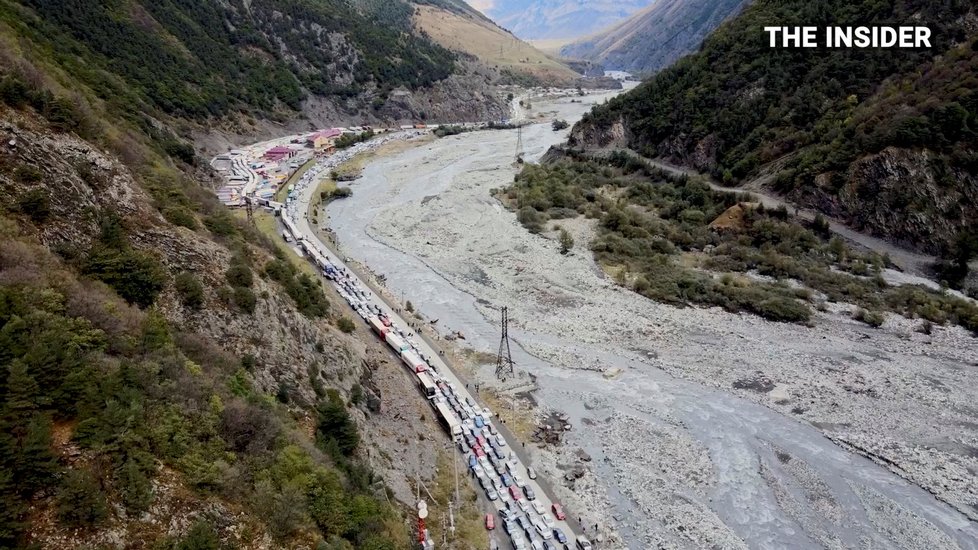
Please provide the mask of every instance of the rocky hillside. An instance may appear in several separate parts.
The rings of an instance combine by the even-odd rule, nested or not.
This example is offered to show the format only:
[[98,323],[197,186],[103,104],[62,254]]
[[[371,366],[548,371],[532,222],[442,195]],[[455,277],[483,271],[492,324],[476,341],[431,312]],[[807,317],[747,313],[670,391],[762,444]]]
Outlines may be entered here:
[[[105,2],[1,2],[0,7],[0,345],[0,547],[80,548],[85,547],[232,548],[408,548],[411,537],[402,502],[413,499],[408,483],[419,460],[435,464],[434,450],[413,448],[408,442],[439,436],[429,420],[392,432],[395,419],[419,416],[415,388],[365,334],[344,334],[339,301],[300,259],[218,204],[192,144],[180,136],[191,128],[232,123],[238,117],[292,118],[312,100],[337,101],[342,92],[315,86],[348,86],[352,98],[396,89],[421,91],[451,80],[455,54],[408,33],[391,31],[366,12],[328,12],[328,2],[263,3]],[[281,33],[316,33],[343,58],[326,60],[327,48],[299,51],[300,37],[262,41],[279,24]],[[380,60],[364,54],[372,33],[414,52]],[[283,19],[299,17],[288,5],[317,19],[285,31]],[[357,38],[339,32],[338,13],[362,32]]]
[[650,4],[652,0],[592,0],[585,2],[577,0],[486,0],[470,2],[477,8],[517,36],[526,40],[571,39],[591,34],[603,28],[619,22],[640,9]]
[[560,51],[561,57],[585,60],[604,65],[608,69],[626,71],[639,74],[654,73],[672,64],[679,58],[696,50],[706,36],[728,18],[738,13],[751,0],[660,0],[616,25],[562,47]]
[[[699,53],[689,56],[632,91],[593,111],[573,131],[572,144],[591,147],[615,144],[696,168],[730,184],[764,185],[794,201],[839,218],[855,228],[919,250],[942,253],[948,259],[941,276],[953,285],[963,278],[968,259],[978,248],[973,232],[978,216],[978,165],[975,161],[978,147],[978,94],[973,77],[978,67],[978,19],[973,4],[965,2],[936,3],[919,0],[796,2],[758,1],[707,39]],[[762,27],[774,20],[785,25],[842,25],[855,20],[881,25],[900,25],[909,21],[930,27],[934,35],[933,48],[913,50],[856,49],[816,50],[769,48]]]

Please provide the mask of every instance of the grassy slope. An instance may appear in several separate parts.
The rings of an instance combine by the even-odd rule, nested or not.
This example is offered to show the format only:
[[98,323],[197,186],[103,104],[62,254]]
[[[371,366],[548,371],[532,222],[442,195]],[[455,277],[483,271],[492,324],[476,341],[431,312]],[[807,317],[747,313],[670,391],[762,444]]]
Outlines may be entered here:
[[449,12],[429,6],[419,6],[414,17],[415,26],[425,32],[437,43],[447,49],[473,55],[489,65],[529,74],[541,79],[562,82],[570,81],[579,76],[572,70],[483,18],[456,12]]

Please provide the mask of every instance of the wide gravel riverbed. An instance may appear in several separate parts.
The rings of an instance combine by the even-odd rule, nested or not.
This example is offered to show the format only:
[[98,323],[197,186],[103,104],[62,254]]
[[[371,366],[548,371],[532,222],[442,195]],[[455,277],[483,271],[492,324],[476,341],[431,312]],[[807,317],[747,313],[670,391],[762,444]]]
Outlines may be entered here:
[[[574,427],[559,450],[532,450],[537,468],[558,480],[557,495],[586,525],[600,524],[606,547],[745,548],[978,548],[978,406],[976,402],[978,343],[958,328],[938,328],[930,337],[913,331],[916,322],[891,316],[879,331],[851,320],[844,304],[819,314],[812,327],[771,323],[752,316],[698,308],[679,309],[652,302],[617,287],[597,269],[586,246],[595,229],[587,220],[561,221],[578,242],[573,254],[561,256],[553,239],[528,234],[489,192],[513,181],[516,131],[483,131],[445,138],[372,162],[353,185],[353,197],[332,203],[326,210],[344,252],[385,277],[391,292],[404,296],[444,330],[462,330],[470,347],[493,354],[498,344],[499,306],[509,306],[517,369],[535,376],[539,409],[565,411]],[[522,132],[528,160],[534,160],[567,135],[537,123]],[[533,105],[573,122],[599,95]],[[587,472],[573,484],[560,480],[564,470],[583,464]],[[477,374],[486,385],[494,382],[488,365]]]

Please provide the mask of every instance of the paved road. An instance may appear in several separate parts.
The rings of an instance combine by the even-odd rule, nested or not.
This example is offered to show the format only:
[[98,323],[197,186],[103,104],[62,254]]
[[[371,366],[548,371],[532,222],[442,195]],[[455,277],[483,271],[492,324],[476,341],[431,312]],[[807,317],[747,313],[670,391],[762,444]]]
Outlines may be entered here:
[[[341,258],[320,238],[307,217],[318,181],[313,175],[333,167],[342,160],[337,154],[320,162],[309,171],[310,177],[301,179],[296,185],[295,192],[296,199],[282,212],[292,220],[308,242],[313,243],[326,258],[337,267],[345,269],[353,282],[366,293],[369,301],[380,308],[391,320],[394,326],[409,330],[409,325],[398,309],[367,284],[366,278],[361,276]],[[555,518],[550,511],[553,501],[548,483],[541,484],[542,479],[530,480],[528,474],[528,457],[522,450],[522,442],[518,441],[508,429],[501,425],[497,427],[505,442],[504,449],[508,455],[507,460],[514,465],[512,470],[521,476],[527,487],[532,488],[544,510],[544,514],[537,514],[531,505],[527,507],[526,515],[532,520],[548,516],[553,519],[553,524],[567,535],[570,544],[580,531],[580,527]],[[455,392],[461,401],[472,399],[480,408],[485,406],[467,388],[466,383],[454,373],[449,364],[440,356],[436,347],[423,336],[412,340],[413,346],[428,358],[440,376],[455,388]],[[240,149],[241,154],[233,158],[234,172],[248,176],[250,185],[258,177],[249,167],[268,145],[287,141],[287,137]],[[489,504],[497,511],[501,511],[512,498],[503,491],[499,491],[500,498]],[[501,519],[496,515],[497,530],[494,536],[496,540],[505,537]],[[474,477],[466,468],[466,477],[474,481]],[[482,488],[476,483],[477,492],[484,495]],[[490,470],[487,474],[492,478],[499,478]],[[351,151],[341,157],[351,156],[355,151]]]
[[[935,262],[935,257],[911,251],[875,237],[856,231],[837,221],[823,215],[828,222],[832,232],[846,240],[860,245],[875,252],[888,255],[892,263],[908,274],[920,276],[928,276],[927,266]],[[752,189],[725,187],[707,178],[710,187],[716,190],[739,193],[748,192],[767,208],[776,208],[783,205],[791,211],[796,211],[799,218],[809,221],[813,220],[816,214],[812,211],[800,208],[776,196]],[[675,175],[705,176],[696,171],[645,157],[640,157],[653,165]],[[639,155],[635,152],[631,151],[632,154]]]

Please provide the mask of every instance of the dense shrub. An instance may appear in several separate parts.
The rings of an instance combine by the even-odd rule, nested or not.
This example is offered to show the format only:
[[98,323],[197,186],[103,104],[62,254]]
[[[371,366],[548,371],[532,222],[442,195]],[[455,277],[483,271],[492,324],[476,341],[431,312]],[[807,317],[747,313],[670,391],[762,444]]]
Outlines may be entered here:
[[242,311],[249,314],[253,313],[255,310],[257,302],[256,296],[250,288],[244,287],[233,287],[233,300],[235,305]]
[[234,287],[251,287],[253,284],[253,276],[249,267],[243,263],[236,261],[229,266],[225,273],[225,277],[228,283],[229,284]]
[[292,264],[283,258],[277,258],[266,263],[264,270],[265,274],[285,288],[287,294],[292,298],[300,312],[309,317],[323,317],[329,314],[329,303],[324,294],[319,281],[313,279],[304,273],[300,274]]
[[213,528],[207,521],[196,521],[187,533],[175,546],[175,550],[220,550],[222,546],[221,542]]
[[857,320],[877,328],[883,325],[885,319],[884,319],[883,315],[877,312],[873,312],[860,308],[854,313],[853,317]]
[[19,182],[25,184],[32,184],[40,182],[43,176],[42,172],[35,166],[30,165],[21,165],[16,167],[13,174],[15,179]]
[[234,221],[226,212],[220,212],[204,218],[204,225],[208,230],[217,235],[227,237],[235,235],[238,231]]
[[175,225],[185,227],[193,230],[197,230],[197,221],[193,213],[186,208],[179,206],[172,206],[163,210],[163,215],[166,220]]
[[336,322],[337,326],[342,332],[347,333],[352,333],[357,328],[353,321],[348,318],[344,316],[339,318]]
[[25,192],[17,199],[16,208],[18,211],[26,215],[36,224],[41,224],[47,221],[51,214],[49,197],[46,191],[42,188],[37,188]]
[[57,508],[59,520],[72,527],[92,527],[107,518],[109,512],[105,497],[97,481],[91,474],[84,470],[70,470],[62,483],[57,499]]
[[332,453],[345,457],[350,456],[359,444],[359,436],[356,426],[353,422],[341,398],[337,394],[333,394],[318,407],[317,438],[323,448]]
[[151,255],[131,248],[118,219],[110,215],[102,221],[102,229],[99,239],[89,251],[82,265],[83,273],[104,282],[114,289],[125,300],[144,308],[153,304],[166,282],[166,274],[158,260]]
[[204,302],[204,291],[202,285],[195,275],[189,272],[182,272],[175,277],[174,284],[182,304],[187,307],[195,310],[200,308]]

